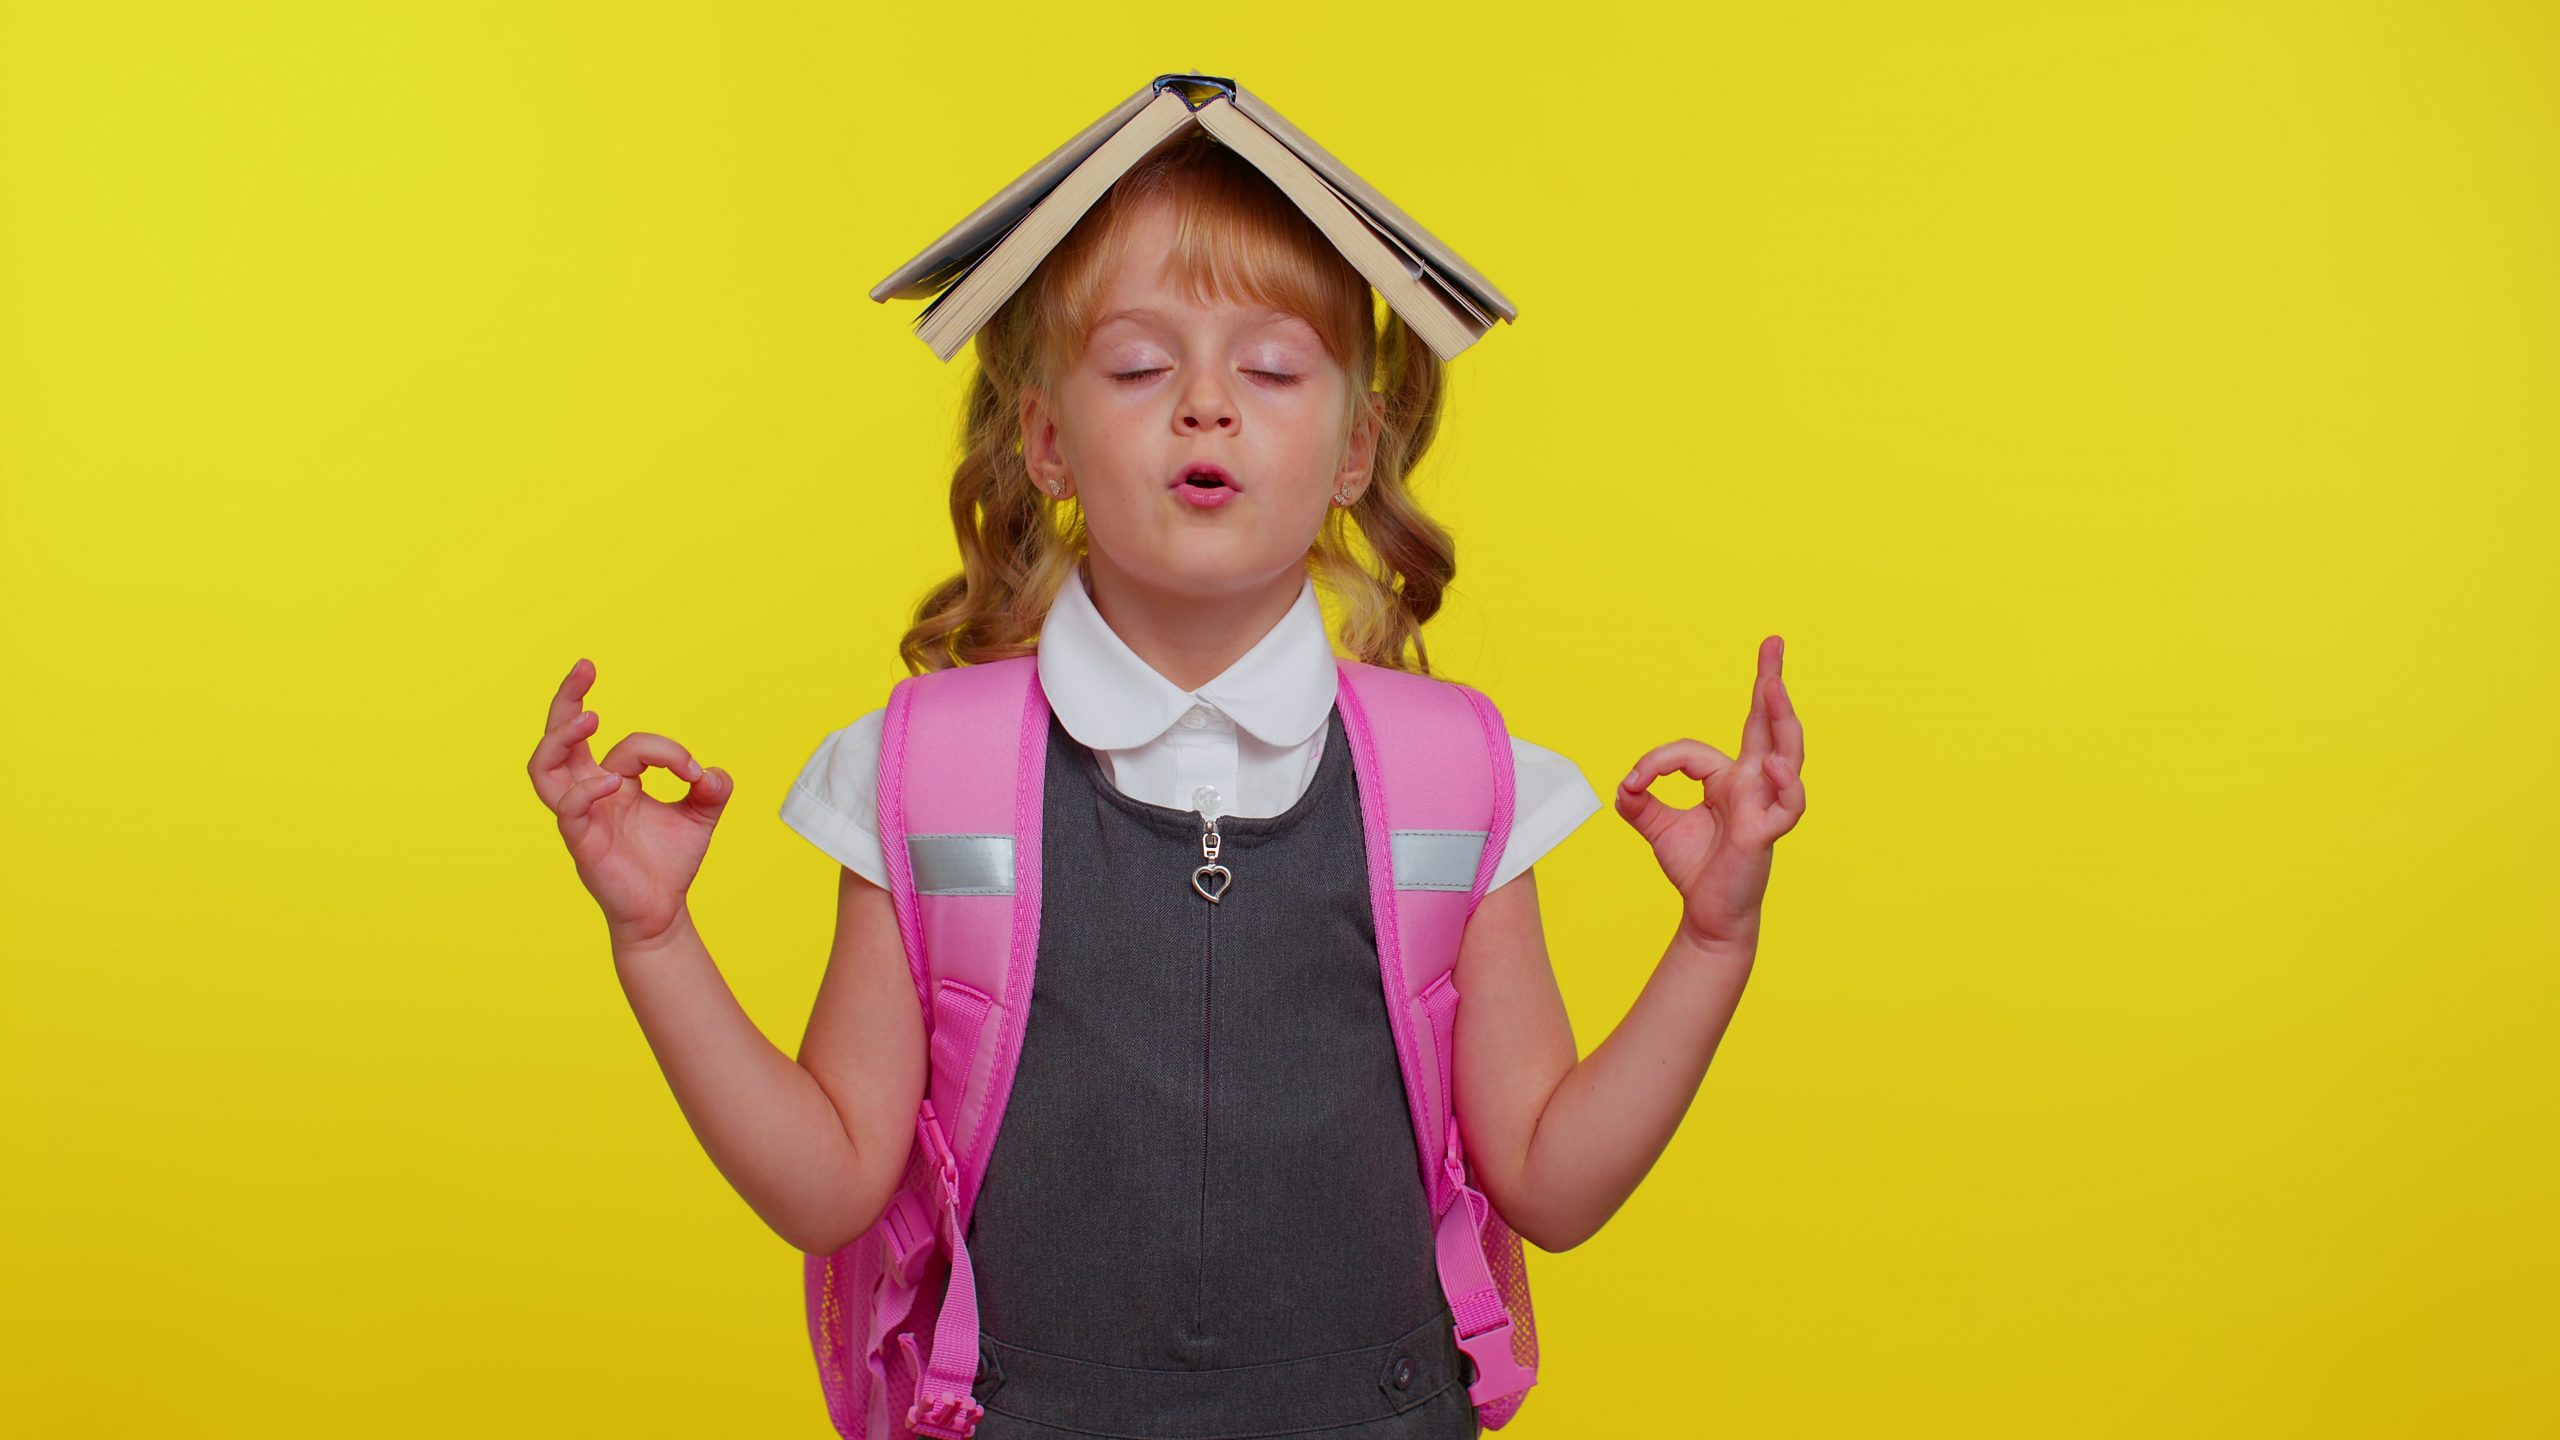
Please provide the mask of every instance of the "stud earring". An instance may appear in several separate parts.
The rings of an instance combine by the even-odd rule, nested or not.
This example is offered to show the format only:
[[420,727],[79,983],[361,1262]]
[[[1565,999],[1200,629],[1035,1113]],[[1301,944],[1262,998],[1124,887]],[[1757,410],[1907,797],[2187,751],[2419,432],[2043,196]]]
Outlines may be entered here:
[[1048,487],[1054,498],[1062,495],[1062,482],[1053,479],[1048,482]]

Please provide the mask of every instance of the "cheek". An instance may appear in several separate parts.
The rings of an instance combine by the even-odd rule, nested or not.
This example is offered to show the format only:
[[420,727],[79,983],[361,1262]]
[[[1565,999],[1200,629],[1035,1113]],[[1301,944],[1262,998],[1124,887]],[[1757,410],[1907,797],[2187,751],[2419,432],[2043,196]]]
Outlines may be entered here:
[[1123,405],[1114,403],[1107,397],[1079,397],[1081,401],[1059,420],[1057,435],[1058,451],[1079,477],[1104,474],[1114,456],[1128,452],[1129,439],[1141,422]]

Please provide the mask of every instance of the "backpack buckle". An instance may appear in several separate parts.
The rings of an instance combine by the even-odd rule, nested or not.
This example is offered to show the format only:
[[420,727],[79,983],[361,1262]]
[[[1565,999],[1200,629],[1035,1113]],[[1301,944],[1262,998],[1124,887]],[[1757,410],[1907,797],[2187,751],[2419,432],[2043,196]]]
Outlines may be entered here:
[[1464,1186],[1456,1191],[1438,1223],[1436,1238],[1441,1278],[1450,1303],[1453,1335],[1466,1371],[1464,1378],[1471,1400],[1481,1409],[1529,1389],[1536,1381],[1535,1369],[1515,1355],[1516,1320],[1486,1262],[1477,1207],[1480,1193]]
[[1519,1363],[1512,1349],[1514,1320],[1497,1298],[1491,1309],[1500,1318],[1471,1335],[1461,1326],[1455,1327],[1455,1338],[1467,1371],[1464,1380],[1473,1401],[1480,1406],[1509,1395],[1526,1391],[1535,1381],[1535,1373]]
[[900,1187],[884,1216],[884,1237],[887,1244],[890,1273],[904,1286],[912,1288],[919,1282],[926,1260],[932,1252],[936,1239],[932,1218],[924,1200],[910,1187]]
[[972,1395],[964,1393],[928,1399],[919,1394],[905,1416],[908,1427],[920,1434],[934,1436],[941,1440],[964,1440],[972,1434],[983,1415],[983,1408]]
[[929,1098],[920,1104],[918,1130],[926,1151],[926,1158],[940,1180],[944,1194],[956,1203],[958,1192],[958,1165]]

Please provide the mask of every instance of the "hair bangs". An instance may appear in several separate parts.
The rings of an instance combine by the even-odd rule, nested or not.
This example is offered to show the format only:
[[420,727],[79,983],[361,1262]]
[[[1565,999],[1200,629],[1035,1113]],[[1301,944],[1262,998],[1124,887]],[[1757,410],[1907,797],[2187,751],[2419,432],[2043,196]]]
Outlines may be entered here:
[[1324,234],[1260,170],[1197,127],[1171,138],[1122,178],[1053,251],[1035,282],[1043,291],[1032,308],[1041,317],[1038,347],[1046,374],[1056,376],[1090,337],[1109,278],[1126,247],[1131,221],[1151,200],[1166,200],[1174,206],[1175,232],[1164,278],[1196,305],[1225,302],[1280,311],[1307,321],[1331,355],[1353,378],[1355,395],[1370,388],[1375,359],[1375,310],[1370,286]]

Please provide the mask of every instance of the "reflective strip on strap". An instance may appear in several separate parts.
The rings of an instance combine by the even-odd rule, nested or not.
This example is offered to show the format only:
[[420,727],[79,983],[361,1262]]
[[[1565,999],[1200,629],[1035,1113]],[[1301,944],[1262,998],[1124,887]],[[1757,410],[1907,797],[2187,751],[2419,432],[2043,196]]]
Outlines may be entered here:
[[1394,887],[1401,890],[1471,891],[1488,834],[1485,830],[1390,830]]
[[[908,836],[908,850],[917,893],[940,895],[1011,895],[1015,889],[1015,861],[1012,835],[915,834]],[[1482,830],[1392,830],[1390,836],[1395,887],[1404,890],[1471,891],[1488,833]]]
[[1012,895],[1015,890],[1014,836],[1006,834],[910,834],[906,840],[916,893],[920,895]]

